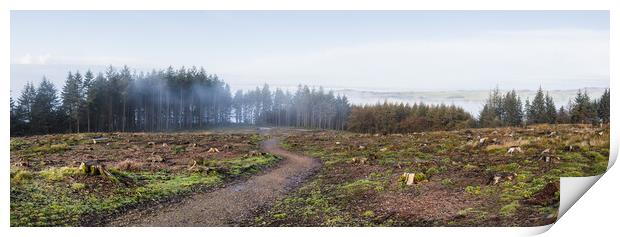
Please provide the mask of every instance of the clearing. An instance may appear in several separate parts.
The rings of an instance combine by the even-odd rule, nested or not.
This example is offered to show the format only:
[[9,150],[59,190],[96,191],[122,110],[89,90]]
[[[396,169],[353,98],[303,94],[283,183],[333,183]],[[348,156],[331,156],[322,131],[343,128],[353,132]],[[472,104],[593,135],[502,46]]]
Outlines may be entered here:
[[[403,134],[363,134],[335,131],[288,129],[271,129],[268,134],[257,134],[257,130],[209,133],[125,133],[48,135],[16,138],[11,138],[11,226],[225,226],[232,225],[255,226],[540,226],[556,221],[559,201],[559,177],[598,175],[606,170],[609,153],[609,126],[595,127],[588,125],[537,125],[524,128],[513,127]],[[81,161],[94,161],[107,167],[112,176],[84,175],[79,168]],[[300,182],[315,173],[309,181]]]
[[272,206],[273,202],[298,185],[321,165],[318,161],[309,157],[301,156],[282,150],[277,139],[273,138],[262,143],[263,150],[284,158],[277,167],[261,175],[255,176],[241,182],[236,182],[226,187],[209,192],[196,194],[180,202],[149,210],[141,210],[127,214],[108,224],[112,226],[225,226],[234,225],[246,219],[251,218],[264,207]]
[[[559,201],[559,177],[573,177],[597,175],[606,171],[609,154],[609,126],[597,127],[586,125],[537,125],[524,128],[515,127],[384,135],[326,131],[281,131],[285,149],[321,159],[324,163],[319,173],[311,180],[251,221],[243,224],[253,226],[538,226],[553,223],[557,217]],[[413,173],[410,186],[404,173]]]
[[[109,219],[132,209],[140,209],[162,203],[181,200],[191,194],[215,189],[233,181],[250,176],[274,165],[280,161],[280,157],[268,153],[260,152],[260,145],[267,137],[256,133],[256,129],[233,133],[105,133],[65,134],[11,138],[11,165],[10,220],[11,226],[93,226],[105,224]],[[82,162],[93,162],[104,167],[110,175],[87,175],[79,168]]]

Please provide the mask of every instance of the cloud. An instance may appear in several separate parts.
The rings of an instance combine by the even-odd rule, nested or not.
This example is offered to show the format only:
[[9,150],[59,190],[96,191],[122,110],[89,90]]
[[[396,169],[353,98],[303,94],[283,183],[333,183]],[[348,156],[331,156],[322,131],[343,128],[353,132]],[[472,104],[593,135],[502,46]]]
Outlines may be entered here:
[[63,64],[80,65],[122,65],[126,64],[129,65],[144,64],[144,62],[140,60],[132,58],[115,57],[107,56],[53,56],[48,53],[46,54],[32,55],[29,53],[27,53],[14,59],[12,63],[14,64],[31,65]]
[[42,65],[47,64],[48,60],[51,58],[51,54],[45,54],[33,56],[30,54],[28,53],[16,59],[14,63],[21,64],[37,64]]
[[566,29],[544,31],[494,31],[468,37],[433,39],[423,39],[371,42],[343,47],[328,47],[306,52],[300,51],[274,55],[267,55],[240,63],[233,68],[225,70],[231,73],[237,72],[239,78],[263,79],[267,81],[281,84],[291,81],[312,84],[320,84],[330,87],[345,87],[353,85],[357,87],[366,88],[401,90],[474,89],[485,89],[498,85],[509,88],[536,88],[540,85],[550,88],[574,88],[586,86],[609,86],[609,31]]

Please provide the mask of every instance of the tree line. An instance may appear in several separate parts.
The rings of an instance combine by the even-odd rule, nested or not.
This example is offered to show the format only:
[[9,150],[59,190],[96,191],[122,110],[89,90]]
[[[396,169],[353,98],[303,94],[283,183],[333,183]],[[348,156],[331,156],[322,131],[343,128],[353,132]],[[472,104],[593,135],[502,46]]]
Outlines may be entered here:
[[117,69],[111,66],[103,73],[95,74],[89,70],[85,74],[69,72],[60,93],[51,82],[44,77],[38,87],[31,83],[27,83],[17,101],[11,100],[11,136],[23,135],[74,132],[136,132],[171,131],[201,129],[235,123],[332,129],[344,129],[350,108],[347,98],[324,90],[300,86],[294,94],[278,89],[272,93],[268,85],[249,92],[237,91],[233,97],[230,91],[230,87],[215,74],[209,74],[202,68],[195,67],[175,69],[170,67],[165,70],[137,73],[126,66]]
[[533,100],[526,99],[524,104],[514,89],[502,94],[497,87],[490,94],[477,118],[457,106],[416,104],[411,105],[402,103],[398,104],[385,102],[373,105],[353,106],[347,125],[348,131],[370,133],[399,133],[458,129],[476,127],[524,126],[525,125],[546,123],[550,124],[567,123],[609,123],[610,113],[610,90],[606,89],[600,98],[592,100],[586,91],[578,90],[576,97],[570,101],[566,107],[562,106],[557,109],[553,99],[548,93],[539,88]]
[[126,66],[119,69],[109,66],[105,72],[95,75],[92,71],[69,73],[60,93],[51,82],[44,78],[38,86],[28,82],[16,101],[10,100],[11,136],[73,132],[141,132],[191,130],[232,124],[230,123],[343,130],[370,133],[398,133],[482,127],[515,126],[544,123],[609,123],[610,111],[610,90],[606,89],[601,98],[591,99],[587,92],[579,90],[575,98],[570,100],[569,104],[557,109],[552,97],[539,88],[533,100],[526,99],[524,104],[514,89],[502,94],[498,88],[491,91],[478,117],[474,116],[458,106],[442,104],[438,105],[393,103],[384,102],[371,105],[350,105],[348,98],[323,89],[299,85],[294,93],[279,89],[271,90],[267,84],[250,91],[239,90],[232,94],[228,85],[216,75],[207,73],[203,68],[188,68],[156,70],[146,73],[133,71]]
[[245,92],[238,90],[235,94],[233,98],[232,106],[234,110],[234,120],[236,123],[255,124],[264,124],[278,126],[286,126],[325,129],[343,130],[346,128],[346,124],[350,111],[350,105],[346,96],[334,95],[333,91],[326,92],[321,86],[318,89],[300,85],[294,94],[288,91],[284,91],[278,88],[273,93],[266,83],[262,88],[258,87],[256,89]]
[[83,75],[79,72],[73,73],[69,72],[60,94],[52,83],[44,78],[36,89],[31,82],[26,85],[16,103],[11,103],[12,127],[12,134],[17,135],[69,132],[156,131],[203,128],[207,126],[221,124],[227,121],[231,100],[228,86],[215,75],[207,74],[203,68],[183,68],[176,70],[171,67],[166,70],[154,71],[147,73],[134,73],[126,66],[118,70],[110,66],[105,72],[95,75],[89,70]]
[[524,104],[521,102],[521,98],[517,96],[515,90],[508,91],[504,94],[500,93],[499,89],[492,90],[481,111],[478,121],[478,126],[483,127],[514,126],[547,123],[549,124],[586,123],[594,124],[599,123],[609,123],[610,119],[610,90],[606,89],[600,98],[592,100],[586,91],[578,90],[574,99],[570,99],[567,106],[561,106],[557,109],[553,99],[548,92],[544,92],[540,86],[533,100],[526,99]]
[[475,118],[463,109],[454,105],[427,105],[423,103],[410,105],[402,103],[391,103],[386,102],[373,105],[353,106],[351,114],[348,121],[348,130],[355,132],[372,133],[402,133],[441,130],[449,130],[465,128],[475,126]]

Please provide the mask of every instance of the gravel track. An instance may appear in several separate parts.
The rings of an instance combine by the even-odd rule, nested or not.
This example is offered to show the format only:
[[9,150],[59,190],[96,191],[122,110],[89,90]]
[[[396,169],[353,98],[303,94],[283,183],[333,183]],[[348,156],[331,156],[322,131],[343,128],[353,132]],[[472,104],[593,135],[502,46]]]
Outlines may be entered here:
[[179,202],[165,205],[159,205],[153,208],[131,211],[109,222],[107,226],[237,226],[241,222],[250,218],[263,208],[270,206],[279,198],[283,197],[286,193],[297,187],[320,167],[320,163],[317,159],[292,153],[282,149],[277,138],[272,138],[261,143],[262,150],[283,157],[277,167],[244,180],[233,182],[223,187],[209,192],[195,194],[184,199]]

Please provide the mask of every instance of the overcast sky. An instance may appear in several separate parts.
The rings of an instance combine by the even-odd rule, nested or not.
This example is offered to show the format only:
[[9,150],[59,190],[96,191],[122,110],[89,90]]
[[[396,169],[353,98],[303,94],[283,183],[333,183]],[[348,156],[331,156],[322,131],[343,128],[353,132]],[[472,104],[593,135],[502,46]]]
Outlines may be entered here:
[[69,70],[102,69],[104,65],[126,65],[141,70],[186,65],[204,66],[209,72],[218,74],[234,88],[245,88],[264,83],[280,86],[289,86],[301,83],[336,88],[346,87],[355,89],[412,91],[429,90],[485,90],[498,85],[502,88],[533,89],[540,85],[549,89],[571,89],[583,87],[609,87],[609,13],[605,11],[314,11],[168,11],[11,11],[11,89],[14,94],[21,89],[26,81],[39,81],[43,75],[60,84]]

